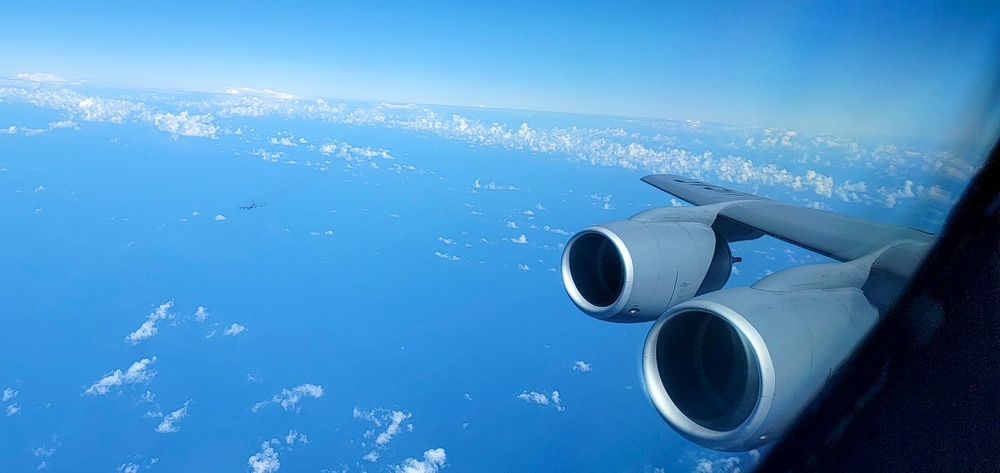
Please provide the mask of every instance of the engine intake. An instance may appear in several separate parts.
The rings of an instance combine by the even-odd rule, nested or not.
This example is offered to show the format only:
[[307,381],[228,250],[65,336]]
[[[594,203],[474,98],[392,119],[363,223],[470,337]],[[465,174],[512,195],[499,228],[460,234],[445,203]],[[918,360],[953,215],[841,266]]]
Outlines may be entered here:
[[767,443],[784,432],[873,326],[879,314],[860,290],[854,287],[792,291],[777,291],[742,287],[721,290],[678,304],[663,314],[652,327],[644,345],[643,372],[646,391],[658,412],[681,435],[705,447],[725,451],[746,451]]
[[565,247],[562,260],[562,277],[567,293],[580,310],[595,318],[615,322],[642,322],[654,320],[670,307],[700,294],[719,289],[727,282],[731,271],[732,257],[727,242],[706,225],[688,222],[653,222],[625,220],[611,222],[586,228],[572,237]]

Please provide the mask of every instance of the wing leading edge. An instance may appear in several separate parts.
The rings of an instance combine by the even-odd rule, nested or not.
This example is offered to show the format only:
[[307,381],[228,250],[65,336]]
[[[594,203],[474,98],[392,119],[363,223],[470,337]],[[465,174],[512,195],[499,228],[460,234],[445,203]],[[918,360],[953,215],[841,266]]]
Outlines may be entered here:
[[798,246],[841,261],[847,261],[857,259],[895,242],[910,240],[920,243],[931,243],[935,236],[919,230],[875,222],[816,209],[800,207],[680,176],[662,174],[645,176],[643,181],[694,205],[705,205],[720,204],[715,224],[736,224],[751,228]]

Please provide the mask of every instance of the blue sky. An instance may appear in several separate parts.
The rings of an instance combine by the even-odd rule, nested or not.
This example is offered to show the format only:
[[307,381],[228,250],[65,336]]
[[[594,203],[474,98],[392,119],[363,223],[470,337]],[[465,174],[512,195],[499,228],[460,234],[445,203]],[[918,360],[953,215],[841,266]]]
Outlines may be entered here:
[[684,2],[547,3],[511,1],[484,5],[461,2],[312,2],[308,3],[176,2],[154,6],[118,3],[87,7],[73,2],[42,1],[8,4],[0,21],[0,76],[39,71],[111,86],[208,91],[236,87],[270,88],[305,96],[461,105],[698,120],[872,135],[948,136],[995,66],[995,45],[1000,29],[1000,5],[985,1],[943,6],[928,2],[905,2],[905,6],[850,2],[834,5],[809,1],[792,7],[778,2],[748,5],[736,1],[694,6]]

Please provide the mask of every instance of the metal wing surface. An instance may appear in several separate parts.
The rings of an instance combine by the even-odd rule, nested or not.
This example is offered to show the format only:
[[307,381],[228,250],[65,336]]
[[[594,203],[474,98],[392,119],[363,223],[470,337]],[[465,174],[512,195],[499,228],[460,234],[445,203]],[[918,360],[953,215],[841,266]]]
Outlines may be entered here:
[[816,209],[800,207],[676,175],[661,174],[642,177],[643,181],[694,205],[705,205],[720,204],[715,223],[725,225],[737,224],[755,229],[774,237],[840,261],[850,261],[869,254],[892,243],[904,240],[926,243],[933,241],[934,235],[916,229],[875,222]]

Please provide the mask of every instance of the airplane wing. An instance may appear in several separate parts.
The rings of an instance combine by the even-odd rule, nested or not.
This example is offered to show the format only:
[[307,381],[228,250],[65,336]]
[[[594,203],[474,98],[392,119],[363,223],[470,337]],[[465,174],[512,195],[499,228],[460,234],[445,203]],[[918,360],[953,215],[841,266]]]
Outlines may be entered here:
[[800,207],[676,175],[662,174],[642,177],[643,181],[694,205],[723,204],[716,217],[717,223],[736,224],[755,229],[779,239],[840,261],[854,260],[892,243],[902,240],[912,240],[922,243],[932,242],[935,236],[919,230],[875,222],[816,209]]

